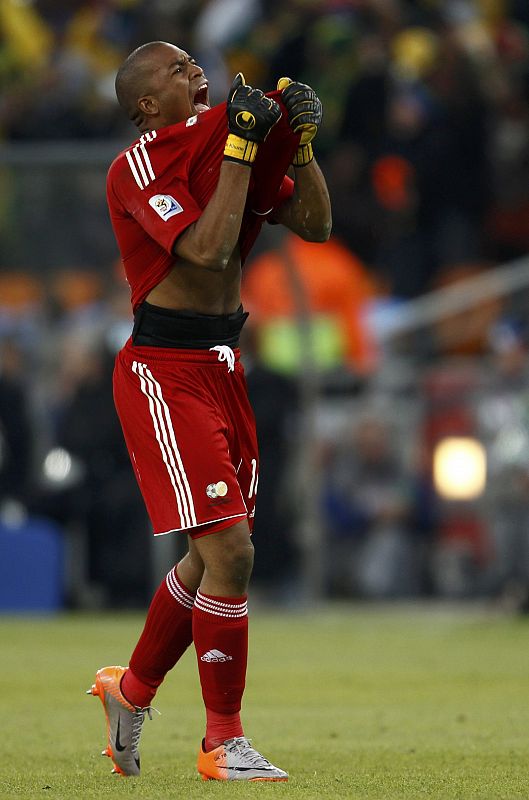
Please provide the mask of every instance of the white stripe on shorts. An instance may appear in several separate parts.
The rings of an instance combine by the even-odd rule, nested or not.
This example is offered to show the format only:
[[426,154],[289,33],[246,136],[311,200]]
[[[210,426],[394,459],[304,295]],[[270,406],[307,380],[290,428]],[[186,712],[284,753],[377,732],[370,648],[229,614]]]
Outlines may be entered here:
[[191,490],[179,451],[168,407],[164,399],[161,387],[145,364],[134,361],[132,367],[132,371],[139,376],[141,390],[148,399],[150,412],[153,423],[155,435],[175,494],[182,529],[195,527],[197,522]]

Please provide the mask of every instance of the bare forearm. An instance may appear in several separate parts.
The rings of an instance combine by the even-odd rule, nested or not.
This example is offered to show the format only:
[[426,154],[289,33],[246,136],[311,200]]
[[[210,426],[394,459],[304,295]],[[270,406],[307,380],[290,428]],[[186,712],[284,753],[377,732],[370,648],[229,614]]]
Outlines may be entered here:
[[215,191],[199,219],[184,232],[175,245],[175,253],[182,258],[205,268],[222,270],[226,267],[238,240],[247,194],[251,170],[246,166],[224,161],[221,166],[218,184]]
[[258,145],[265,140],[270,130],[279,120],[282,111],[276,101],[264,96],[261,90],[254,89],[245,83],[243,74],[238,72],[230,88],[226,105],[228,131],[218,183],[215,191],[199,219],[184,232],[175,245],[175,253],[186,261],[199,267],[219,271],[226,269],[237,245],[248,191],[252,164],[256,156]]
[[330,200],[325,180],[321,171],[314,159],[308,165],[295,169],[294,184],[294,192],[292,196],[282,207],[277,215],[277,221],[286,226],[306,241],[323,242],[329,238],[332,227],[332,220]]

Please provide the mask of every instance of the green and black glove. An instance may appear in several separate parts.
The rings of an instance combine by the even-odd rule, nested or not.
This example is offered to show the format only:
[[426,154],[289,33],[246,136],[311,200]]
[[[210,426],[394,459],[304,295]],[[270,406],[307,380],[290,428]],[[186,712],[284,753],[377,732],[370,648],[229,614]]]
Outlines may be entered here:
[[243,73],[238,73],[230,88],[227,101],[228,127],[230,132],[227,139],[224,151],[224,158],[231,161],[251,165],[255,159],[259,143],[264,141],[272,127],[277,123],[281,116],[281,111],[278,103],[274,100],[265,96],[261,89],[255,89],[245,83]]
[[300,144],[293,161],[294,166],[299,167],[307,165],[313,158],[312,140],[316,135],[322,120],[323,112],[321,102],[312,88],[305,84],[293,81],[287,77],[279,78],[277,87],[282,93],[282,100],[287,110],[290,127],[296,133],[301,133]]

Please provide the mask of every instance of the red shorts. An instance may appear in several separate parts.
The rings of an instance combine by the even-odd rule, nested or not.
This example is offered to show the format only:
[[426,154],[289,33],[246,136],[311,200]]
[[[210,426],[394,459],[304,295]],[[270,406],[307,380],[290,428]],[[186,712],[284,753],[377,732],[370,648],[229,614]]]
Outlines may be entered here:
[[132,464],[156,535],[183,530],[194,538],[221,530],[246,518],[252,530],[258,477],[258,456],[254,414],[249,402],[243,368],[237,350],[222,355],[235,355],[234,370],[229,372],[227,360],[220,361],[218,351],[133,346],[130,339],[117,355],[114,372],[114,397]]

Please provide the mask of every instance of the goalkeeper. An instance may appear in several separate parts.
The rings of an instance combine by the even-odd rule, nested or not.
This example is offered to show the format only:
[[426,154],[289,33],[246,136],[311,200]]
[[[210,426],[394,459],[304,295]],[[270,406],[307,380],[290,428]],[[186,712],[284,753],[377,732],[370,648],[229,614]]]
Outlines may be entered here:
[[175,533],[186,536],[189,551],[168,573],[154,595],[145,624],[127,667],[110,666],[99,669],[90,693],[100,696],[107,719],[106,751],[119,774],[140,775],[139,739],[143,722],[159,685],[190,645],[194,644],[206,715],[206,730],[198,755],[198,770],[204,779],[285,781],[289,776],[254,749],[246,737],[240,715],[246,673],[248,636],[247,592],[253,561],[252,529],[259,470],[255,425],[238,350],[239,335],[247,316],[240,304],[241,267],[265,221],[283,224],[307,241],[324,242],[331,232],[331,215],[327,188],[313,155],[312,142],[322,118],[321,103],[311,88],[283,77],[268,96],[246,84],[240,72],[233,81],[226,103],[210,109],[207,79],[199,65],[183,50],[165,42],[152,42],[136,49],[120,67],[116,79],[117,100],[140,131],[140,138],[116,158],[108,172],[107,195],[110,215],[131,291],[134,321],[131,338],[117,355],[114,374],[114,396],[130,457],[156,535]]

